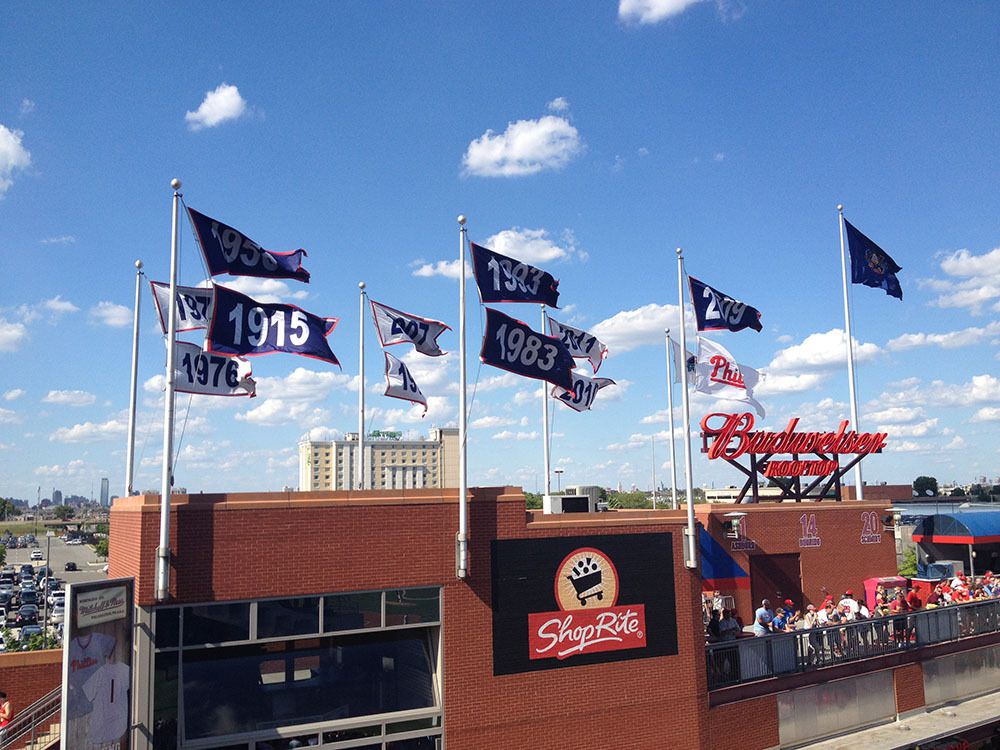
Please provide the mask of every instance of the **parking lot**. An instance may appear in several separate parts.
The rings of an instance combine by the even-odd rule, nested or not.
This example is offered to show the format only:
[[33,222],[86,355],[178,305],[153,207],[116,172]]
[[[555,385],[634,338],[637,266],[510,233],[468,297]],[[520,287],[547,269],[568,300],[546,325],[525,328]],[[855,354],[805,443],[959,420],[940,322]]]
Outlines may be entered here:
[[[68,544],[57,537],[46,538],[43,531],[38,537],[38,546],[43,556],[42,560],[31,560],[32,547],[7,549],[6,564],[18,572],[23,564],[31,564],[36,571],[47,565],[52,569],[52,577],[63,581],[63,591],[68,584],[87,581],[100,580],[107,577],[104,568],[106,561],[97,559],[93,547],[81,544]],[[14,627],[3,629],[15,638],[20,638],[20,628]],[[73,563],[78,570],[72,571],[65,571],[66,563]],[[54,639],[57,634],[57,629],[49,626],[48,633]],[[40,603],[39,608],[39,624],[41,624],[44,608]],[[48,541],[49,560],[45,559]]]

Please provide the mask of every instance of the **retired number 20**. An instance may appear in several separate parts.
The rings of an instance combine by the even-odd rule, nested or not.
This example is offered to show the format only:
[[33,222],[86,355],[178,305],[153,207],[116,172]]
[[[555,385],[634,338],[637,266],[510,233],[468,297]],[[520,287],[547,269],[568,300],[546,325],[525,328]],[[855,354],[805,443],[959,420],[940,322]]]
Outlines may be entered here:
[[274,346],[281,348],[286,345],[286,339],[292,346],[302,346],[310,336],[305,314],[302,310],[275,310],[269,317],[263,308],[255,306],[245,312],[243,302],[235,305],[228,318],[234,325],[233,342],[234,346],[242,346],[245,323],[247,343],[255,348],[266,342],[273,329]]
[[501,358],[511,364],[518,363],[526,367],[537,367],[542,370],[549,371],[555,364],[558,351],[557,347],[550,343],[545,343],[542,338],[532,333],[526,333],[522,328],[509,328],[507,324],[503,322],[497,330],[496,337],[500,347]]

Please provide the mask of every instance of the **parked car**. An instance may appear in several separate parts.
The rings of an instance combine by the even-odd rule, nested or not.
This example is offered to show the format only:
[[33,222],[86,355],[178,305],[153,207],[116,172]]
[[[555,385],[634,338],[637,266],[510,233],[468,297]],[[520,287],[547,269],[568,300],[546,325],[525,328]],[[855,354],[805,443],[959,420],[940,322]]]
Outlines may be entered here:
[[30,555],[30,559],[34,561],[41,561],[43,558],[43,554],[40,548],[35,548],[37,549],[33,549]]
[[5,617],[4,626],[8,628],[12,627],[16,625],[18,612],[13,606],[10,606],[7,611]]
[[40,636],[44,633],[41,627],[33,624],[34,625],[28,625],[22,628],[19,639],[22,646],[26,645],[32,636]]
[[74,538],[69,540],[65,543],[68,545],[82,545],[83,543],[82,539],[76,538]]
[[33,577],[34,575],[34,569],[33,565],[29,563],[26,563],[21,565],[19,570],[22,575],[26,573]]
[[21,606],[18,611],[16,621],[18,626],[33,625],[37,624],[38,618],[38,609],[37,605],[27,604]]
[[54,625],[64,622],[65,616],[65,609],[63,604],[59,603],[52,607],[49,616],[49,624]]
[[37,591],[31,590],[22,590],[20,597],[20,601],[22,605],[32,604],[37,606],[38,602],[38,595]]
[[77,564],[72,561],[67,561],[64,566],[64,571],[70,572],[78,570]]
[[47,600],[50,607],[59,606],[64,605],[65,601],[65,593],[60,591],[61,592],[55,592],[49,596]]

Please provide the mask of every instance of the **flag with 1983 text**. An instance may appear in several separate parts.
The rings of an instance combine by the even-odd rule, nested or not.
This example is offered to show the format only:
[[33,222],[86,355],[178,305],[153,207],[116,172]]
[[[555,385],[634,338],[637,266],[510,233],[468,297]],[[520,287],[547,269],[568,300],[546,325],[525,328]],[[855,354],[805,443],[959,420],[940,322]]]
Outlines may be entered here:
[[557,338],[536,332],[526,324],[491,308],[486,308],[486,328],[480,358],[485,363],[527,377],[546,381],[570,391],[574,388],[572,372],[574,360],[564,344]]

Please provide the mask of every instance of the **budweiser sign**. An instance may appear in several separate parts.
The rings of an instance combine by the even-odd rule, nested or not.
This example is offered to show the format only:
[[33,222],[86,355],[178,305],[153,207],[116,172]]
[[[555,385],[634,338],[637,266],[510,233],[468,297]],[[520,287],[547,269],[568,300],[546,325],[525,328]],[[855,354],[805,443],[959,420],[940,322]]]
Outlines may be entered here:
[[555,599],[560,608],[559,612],[529,613],[528,619],[530,659],[565,659],[574,655],[646,647],[645,607],[641,604],[616,606],[619,586],[618,573],[609,557],[596,548],[585,547],[574,550],[559,565],[555,580]]
[[[797,432],[798,418],[790,419],[784,431],[774,432],[753,429],[755,421],[753,414],[746,412],[741,414],[721,413],[709,413],[701,420],[701,430],[711,441],[707,450],[709,458],[735,459],[747,454],[800,454],[804,453],[865,455],[882,451],[886,445],[888,435],[884,433],[861,433],[848,429],[849,421],[843,420],[835,432]],[[836,462],[831,460],[818,461],[779,461],[772,476],[786,475],[795,469],[798,474],[824,474],[836,469]]]

